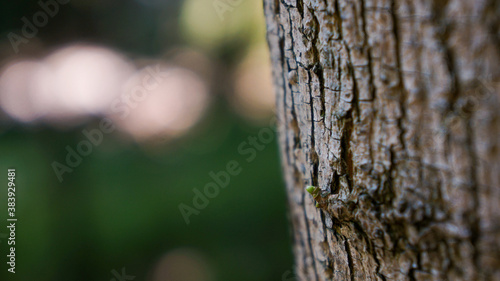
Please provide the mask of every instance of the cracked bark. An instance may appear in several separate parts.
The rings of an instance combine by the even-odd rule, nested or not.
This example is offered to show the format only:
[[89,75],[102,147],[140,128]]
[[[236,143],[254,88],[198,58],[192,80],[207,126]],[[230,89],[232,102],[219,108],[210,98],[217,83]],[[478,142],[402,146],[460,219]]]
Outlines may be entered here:
[[[279,139],[289,200],[297,273],[301,280],[500,280],[500,118],[500,52],[499,48],[500,20],[500,2],[493,0],[350,0],[264,0],[277,100]],[[314,198],[304,191],[307,184],[321,188],[320,208],[316,208]]]

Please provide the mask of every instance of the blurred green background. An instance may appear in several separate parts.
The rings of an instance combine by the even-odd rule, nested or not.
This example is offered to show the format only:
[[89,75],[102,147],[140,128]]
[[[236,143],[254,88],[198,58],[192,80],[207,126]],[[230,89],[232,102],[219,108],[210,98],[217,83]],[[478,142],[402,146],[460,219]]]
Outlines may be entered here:
[[[37,1],[3,1],[0,16],[0,105],[2,109],[0,116],[0,179],[4,187],[0,194],[0,280],[118,280],[112,271],[124,272],[138,280],[200,281],[207,280],[282,280],[293,264],[286,212],[286,200],[275,138],[256,153],[255,160],[247,162],[237,147],[268,127],[273,113],[273,101],[263,14],[260,1],[188,0],[184,1],[134,0],[96,1],[72,0],[67,4],[60,4],[58,12],[26,43],[20,43],[16,54],[8,37],[11,32],[21,35],[25,17],[29,20],[42,9]],[[146,133],[136,126],[126,127],[134,121],[126,119],[116,122],[117,131],[104,135],[103,139],[73,172],[64,174],[64,182],[59,182],[51,165],[54,160],[64,164],[67,146],[74,148],[85,138],[81,131],[98,128],[100,119],[111,115],[103,111],[58,116],[58,107],[50,107],[41,113],[35,104],[39,88],[27,75],[32,70],[23,68],[14,76],[10,71],[15,63],[26,61],[48,64],[52,55],[69,46],[85,46],[107,49],[120,56],[136,69],[159,64],[187,71],[195,76],[204,94],[184,101],[183,110],[177,111],[170,101],[151,103],[159,108],[150,109],[141,104],[144,111],[177,112],[174,121],[150,128]],[[190,224],[186,224],[179,210],[180,202],[192,206],[193,188],[200,190],[210,181],[209,171],[223,171],[230,160],[239,161],[243,170],[198,214],[190,217]],[[7,273],[7,257],[7,168],[16,168],[16,208],[18,220],[16,230],[16,274]],[[180,129],[171,129],[173,123],[194,119]],[[191,112],[191,103],[197,103],[198,110]],[[23,92],[27,86],[36,88],[28,93]],[[73,93],[71,82],[65,93]],[[179,94],[173,102],[189,95]],[[158,115],[158,119],[170,117]]]

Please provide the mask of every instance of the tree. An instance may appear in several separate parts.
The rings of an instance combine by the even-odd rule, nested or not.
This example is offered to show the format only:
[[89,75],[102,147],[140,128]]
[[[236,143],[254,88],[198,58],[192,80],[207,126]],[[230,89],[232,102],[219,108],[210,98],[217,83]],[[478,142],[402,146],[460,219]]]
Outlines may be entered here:
[[[492,0],[392,0],[371,1],[367,0],[265,0],[264,4],[277,98],[278,129],[292,225],[297,274],[301,280],[500,280],[500,105],[499,101],[500,53],[500,2]],[[309,185],[317,187],[311,188],[312,196],[304,189]]]

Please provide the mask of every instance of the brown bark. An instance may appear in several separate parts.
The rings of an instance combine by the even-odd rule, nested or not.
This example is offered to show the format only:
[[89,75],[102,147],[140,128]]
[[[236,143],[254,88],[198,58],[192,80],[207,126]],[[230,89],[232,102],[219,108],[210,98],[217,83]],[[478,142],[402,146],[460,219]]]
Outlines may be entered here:
[[[500,21],[500,2],[493,0],[379,0],[264,0],[276,92],[281,152],[289,199],[297,272],[301,280],[500,280],[500,101],[500,56],[499,43]],[[314,198],[304,190],[309,184],[321,188],[320,207],[316,207]]]

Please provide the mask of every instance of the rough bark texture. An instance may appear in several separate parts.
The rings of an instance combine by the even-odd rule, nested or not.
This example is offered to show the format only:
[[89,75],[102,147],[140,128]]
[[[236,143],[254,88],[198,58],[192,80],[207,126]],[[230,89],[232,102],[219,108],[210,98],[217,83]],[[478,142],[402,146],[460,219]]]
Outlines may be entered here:
[[[297,272],[301,280],[500,280],[500,84],[500,52],[499,48],[500,4],[497,0],[379,0],[264,0],[277,97],[281,151],[289,198]],[[315,206],[316,200],[304,190],[308,184],[321,188],[319,209]]]

